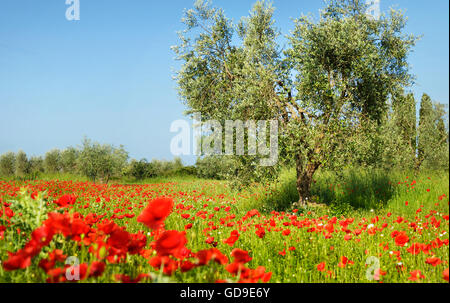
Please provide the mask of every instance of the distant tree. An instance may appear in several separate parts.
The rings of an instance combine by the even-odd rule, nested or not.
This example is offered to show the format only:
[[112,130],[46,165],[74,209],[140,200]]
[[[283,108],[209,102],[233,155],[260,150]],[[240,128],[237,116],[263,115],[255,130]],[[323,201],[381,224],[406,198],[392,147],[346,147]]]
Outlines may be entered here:
[[53,149],[45,154],[44,165],[46,173],[59,173],[61,170],[61,154],[60,150],[56,149]]
[[399,144],[396,150],[398,156],[402,156],[402,162],[404,162],[406,168],[412,168],[414,167],[417,151],[417,125],[416,102],[413,94],[411,93],[405,95],[402,90],[394,95],[392,105],[393,112],[391,117],[393,124],[390,135],[396,138]]
[[78,153],[80,152],[75,148],[73,147],[69,147],[67,148],[61,152],[61,166],[63,171],[67,173],[74,173],[76,172],[76,168]]
[[35,157],[31,157],[29,161],[30,167],[30,173],[35,176],[39,175],[41,173],[45,173],[44,160],[42,157],[38,156],[33,156]]
[[9,177],[14,176],[15,172],[15,164],[16,158],[15,153],[11,152],[8,152],[0,156],[0,175],[7,177]]
[[111,178],[116,177],[120,177],[128,159],[128,153],[125,151],[123,146],[116,148],[107,144],[102,145],[96,142],[92,143],[90,139],[84,138],[81,149],[79,154],[77,163],[79,171],[84,175],[88,177],[95,182],[99,179],[104,182],[108,183]]
[[448,134],[445,128],[444,117],[447,115],[442,105],[437,103],[433,103],[431,99],[427,94],[423,94],[421,101],[418,134],[418,150],[416,162],[416,169],[418,170],[425,164],[425,168],[442,168],[448,166]]
[[171,170],[176,171],[180,170],[184,166],[182,162],[182,159],[179,157],[175,157],[172,162],[173,163],[173,167],[172,165]]
[[416,170],[419,170],[423,166],[424,162],[428,168],[439,166],[438,159],[443,156],[442,152],[448,144],[448,134],[446,134],[443,118],[445,112],[441,106],[432,102],[431,98],[427,94],[423,94],[420,105],[418,135],[418,149],[416,163]]
[[[441,105],[440,109],[441,109],[443,113],[441,116],[438,111],[437,133],[438,133],[439,150],[436,158],[440,161],[439,168],[443,168],[447,170],[449,169],[450,162],[449,155],[450,150],[449,149],[449,135],[448,124],[445,127],[445,120],[444,116],[448,118],[448,112],[444,111]],[[448,119],[447,122],[448,123]]]
[[103,175],[107,182],[112,178],[118,178],[122,176],[123,172],[128,160],[129,156],[127,151],[125,150],[123,145],[120,145],[118,149],[112,146],[108,146],[109,153],[108,161],[109,165],[103,170]]
[[445,119],[448,118],[448,112],[444,108],[444,104],[434,103],[434,115],[435,119],[436,131],[435,136],[436,148],[430,160],[430,163],[425,163],[425,165],[429,165],[429,168],[440,169],[449,169],[449,134],[448,130],[445,126]]
[[29,172],[30,165],[26,154],[24,151],[20,150],[16,155],[15,168],[15,175],[18,177],[25,177]]
[[149,165],[148,161],[146,159],[142,159],[139,161],[132,159],[129,164],[129,170],[128,172],[130,176],[137,180],[142,180],[148,177],[149,177],[148,167]]
[[235,174],[236,164],[232,157],[214,156],[207,156],[198,158],[195,165],[197,177],[208,179],[215,179],[220,180],[229,179]]

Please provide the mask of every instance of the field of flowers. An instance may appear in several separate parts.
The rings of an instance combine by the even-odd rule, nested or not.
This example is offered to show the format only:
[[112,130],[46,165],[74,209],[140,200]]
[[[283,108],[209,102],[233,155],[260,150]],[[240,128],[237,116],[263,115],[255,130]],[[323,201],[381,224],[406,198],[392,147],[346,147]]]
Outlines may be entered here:
[[[424,282],[445,283],[449,282],[449,204],[448,179],[437,180],[433,177],[404,177],[393,184],[395,192],[387,205],[377,209],[357,210],[344,214],[337,214],[327,207],[314,207],[276,211],[264,207],[264,201],[277,190],[272,186],[257,186],[238,193],[220,181],[191,180],[153,184],[98,184],[70,181],[0,181],[0,282],[75,282],[78,274],[79,282],[293,282],[331,283],[335,282],[386,283]],[[345,188],[343,184],[330,185],[330,190],[341,190],[344,194],[358,189]]]

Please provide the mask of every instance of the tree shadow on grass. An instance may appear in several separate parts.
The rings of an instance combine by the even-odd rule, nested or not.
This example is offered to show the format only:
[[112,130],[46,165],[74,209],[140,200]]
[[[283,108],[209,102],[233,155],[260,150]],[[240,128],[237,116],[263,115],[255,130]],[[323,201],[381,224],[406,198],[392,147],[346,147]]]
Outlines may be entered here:
[[[330,172],[318,172],[314,179],[311,190],[312,200],[314,202],[327,205],[335,209],[365,209],[363,210],[378,209],[384,207],[393,196],[395,190],[394,185],[386,172],[373,170],[369,171],[361,170],[350,170],[339,174]],[[296,187],[295,174],[291,171],[281,174],[278,182],[276,186],[276,190],[262,201],[265,209],[280,211],[292,210],[294,202],[298,201],[298,195]]]
[[380,171],[369,171],[354,170],[344,173],[339,176],[328,174],[321,175],[316,181],[312,188],[312,195],[316,197],[323,204],[334,206],[348,205],[355,209],[378,209],[384,207],[392,197],[395,191],[394,186],[387,173]]

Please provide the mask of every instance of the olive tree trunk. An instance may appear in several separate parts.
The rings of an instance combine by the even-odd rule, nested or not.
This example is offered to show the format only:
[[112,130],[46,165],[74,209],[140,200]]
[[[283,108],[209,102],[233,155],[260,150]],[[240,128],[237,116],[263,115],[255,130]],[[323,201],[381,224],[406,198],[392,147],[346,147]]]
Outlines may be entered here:
[[297,156],[296,165],[297,179],[296,183],[299,196],[299,200],[298,202],[300,206],[306,206],[308,201],[310,201],[311,193],[311,187],[313,180],[313,175],[321,165],[317,163],[308,163],[305,168],[302,162],[300,156]]

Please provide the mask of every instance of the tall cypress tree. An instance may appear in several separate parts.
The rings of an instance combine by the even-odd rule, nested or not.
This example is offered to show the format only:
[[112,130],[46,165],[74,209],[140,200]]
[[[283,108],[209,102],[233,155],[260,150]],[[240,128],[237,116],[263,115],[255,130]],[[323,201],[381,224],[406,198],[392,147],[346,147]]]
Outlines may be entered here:
[[418,150],[416,164],[416,169],[418,170],[422,164],[426,157],[429,150],[429,143],[433,136],[432,132],[433,126],[433,107],[431,99],[425,92],[421,99],[420,109],[419,114],[418,141]]
[[444,117],[446,114],[442,104],[437,103],[433,103],[428,95],[424,94],[421,101],[419,127],[418,132],[419,139],[418,146],[418,152],[416,164],[416,169],[420,169],[421,165],[434,169],[440,169],[448,165],[448,134],[445,128]]
[[392,117],[395,127],[394,131],[399,137],[400,142],[398,142],[398,152],[403,154],[402,159],[408,159],[408,166],[413,165],[417,150],[417,131],[416,102],[413,93],[405,94],[402,88],[393,96],[392,105],[393,113]]

